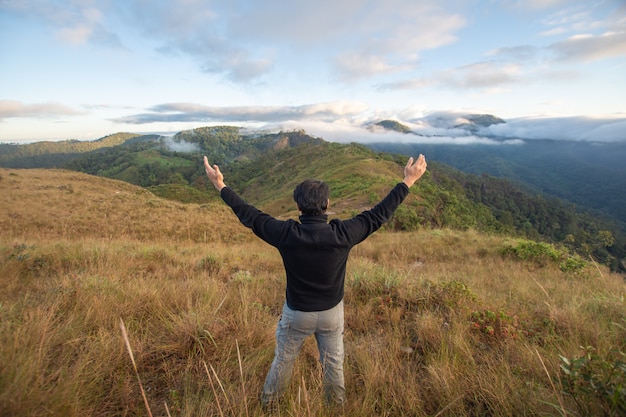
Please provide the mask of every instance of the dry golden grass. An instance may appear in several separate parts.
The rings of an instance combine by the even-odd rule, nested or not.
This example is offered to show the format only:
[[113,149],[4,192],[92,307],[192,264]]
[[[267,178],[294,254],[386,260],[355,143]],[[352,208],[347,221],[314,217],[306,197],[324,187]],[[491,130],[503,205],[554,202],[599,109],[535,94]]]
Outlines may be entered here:
[[[41,170],[0,170],[0,338],[0,415],[57,416],[148,415],[136,376],[141,380],[152,415],[193,416],[264,416],[257,399],[273,355],[274,331],[285,293],[282,265],[278,252],[254,238],[220,202],[206,206],[173,204],[132,185],[70,172]],[[415,233],[378,233],[354,249],[349,265],[346,292],[346,373],[348,404],[342,411],[321,406],[321,372],[313,339],[306,341],[287,396],[274,416],[354,416],[460,416],[581,415],[573,399],[562,393],[558,384],[559,356],[573,357],[580,353],[580,346],[593,346],[599,354],[625,345],[624,278],[592,266],[577,275],[562,272],[556,265],[538,266],[501,257],[499,249],[510,243],[508,238],[482,235],[472,231],[427,230]],[[502,312],[509,319],[491,335],[473,328],[472,315],[487,311]],[[124,322],[137,368],[136,375],[119,327]]]

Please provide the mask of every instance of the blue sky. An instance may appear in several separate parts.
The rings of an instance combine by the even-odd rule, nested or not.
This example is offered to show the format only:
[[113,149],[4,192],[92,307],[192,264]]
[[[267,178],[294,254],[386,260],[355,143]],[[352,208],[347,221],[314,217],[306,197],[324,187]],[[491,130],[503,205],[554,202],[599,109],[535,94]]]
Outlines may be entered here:
[[367,124],[384,119],[397,119],[426,135],[454,138],[468,133],[446,129],[458,123],[464,114],[490,113],[508,121],[486,132],[516,139],[545,138],[626,142],[626,1],[591,0],[382,0],[150,0],[0,0],[0,142],[72,139],[91,140],[116,132],[148,132],[171,133],[202,126],[225,124],[258,129],[303,129],[314,135],[337,141],[367,141]]

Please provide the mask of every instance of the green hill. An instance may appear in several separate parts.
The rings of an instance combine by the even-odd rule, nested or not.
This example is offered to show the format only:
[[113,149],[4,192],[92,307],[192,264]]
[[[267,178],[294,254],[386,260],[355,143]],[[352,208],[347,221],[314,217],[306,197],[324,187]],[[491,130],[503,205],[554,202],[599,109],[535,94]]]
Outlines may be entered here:
[[385,120],[375,123],[375,126],[379,126],[385,129],[394,131],[402,133],[411,133],[411,129],[407,126],[397,121],[393,120]]
[[116,133],[99,139],[94,141],[86,141],[70,140],[54,142],[38,142],[22,145],[8,144],[4,143],[0,144],[0,166],[12,168],[48,168],[61,167],[68,162],[79,157],[84,154],[102,149],[111,148],[128,143],[136,142],[144,138],[154,138],[154,136],[141,137],[141,135],[130,133]]
[[[73,154],[65,168],[124,181],[147,188],[158,196],[187,203],[207,203],[216,197],[206,191],[210,188],[202,164],[202,156],[207,155],[211,163],[219,164],[226,176],[227,183],[240,192],[244,198],[277,216],[297,216],[291,194],[296,184],[306,178],[314,177],[326,181],[331,187],[332,214],[341,217],[350,215],[374,204],[402,178],[402,169],[407,157],[372,150],[362,145],[329,143],[300,131],[283,132],[272,134],[249,134],[236,127],[221,126],[196,129],[179,133],[172,138],[127,136],[118,137],[120,144]],[[429,158],[429,170],[425,178],[411,192],[406,203],[400,208],[387,228],[395,230],[416,230],[428,228],[473,229],[483,232],[526,237],[534,240],[558,243],[586,257],[590,256],[616,270],[625,270],[626,239],[619,225],[564,204],[560,201],[522,188],[509,181],[484,175],[464,174]],[[19,152],[23,155],[38,147],[30,147]],[[68,144],[59,144],[59,152]],[[100,142],[111,144],[109,139]]]

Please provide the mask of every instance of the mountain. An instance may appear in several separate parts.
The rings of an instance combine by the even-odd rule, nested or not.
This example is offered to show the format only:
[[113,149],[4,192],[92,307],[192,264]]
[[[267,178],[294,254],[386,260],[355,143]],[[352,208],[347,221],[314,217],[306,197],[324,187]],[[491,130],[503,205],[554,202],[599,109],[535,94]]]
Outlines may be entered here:
[[122,145],[136,143],[157,138],[154,135],[146,136],[130,133],[116,133],[99,139],[94,141],[86,141],[70,140],[54,142],[47,141],[21,145],[0,143],[0,166],[15,168],[60,167],[83,154],[103,149],[111,148]]
[[[331,187],[332,216],[344,217],[369,207],[380,199],[401,177],[406,157],[387,152],[377,152],[363,145],[329,143],[300,131],[272,133],[251,133],[236,127],[221,126],[196,129],[179,133],[172,138],[131,136],[115,146],[105,146],[73,154],[59,151],[68,161],[63,168],[120,180],[145,187],[158,196],[187,203],[208,203],[218,198],[212,193],[202,165],[202,156],[207,155],[211,163],[219,164],[228,181],[246,199],[280,217],[297,217],[291,193],[296,184],[305,178],[316,177],[327,182]],[[396,230],[413,230],[424,228],[474,229],[489,233],[507,234],[560,243],[574,250],[583,251],[616,270],[624,269],[626,242],[623,230],[614,221],[581,211],[554,198],[525,189],[508,180],[485,175],[465,174],[429,156],[429,170],[424,180],[419,182],[387,227]],[[20,158],[29,158],[23,149]]]
[[402,133],[412,133],[411,129],[407,126],[397,121],[393,120],[384,120],[374,124],[374,126],[377,126],[387,130],[390,130]]
[[454,128],[459,128],[466,129],[473,133],[478,131],[480,127],[487,127],[495,124],[506,123],[503,119],[497,117],[489,114],[470,114],[464,117],[468,121],[461,123],[455,125]]
[[[519,140],[512,144],[507,144],[504,138],[494,138],[493,144],[477,144],[423,143],[416,133],[390,128],[395,131],[417,136],[415,141],[369,143],[368,146],[377,151],[396,153],[403,155],[415,155],[422,152],[432,160],[436,160],[468,173],[479,175],[486,174],[497,177],[506,178],[521,184],[533,192],[548,196],[557,197],[581,208],[594,210],[598,215],[610,216],[616,219],[622,224],[622,228],[626,227],[626,163],[626,143],[618,143],[570,141],[566,140]],[[449,130],[461,128],[475,132],[481,126],[504,122],[490,115],[469,115],[464,118],[471,121],[471,125],[460,125],[448,124]],[[379,126],[390,126],[384,123]]]
[[[449,117],[441,118],[434,117],[431,123],[436,126],[443,127],[447,127],[451,129],[463,129],[473,133],[477,133],[482,128],[497,124],[506,123],[506,121],[498,117],[488,114],[468,114],[457,117],[457,121],[450,123]],[[423,136],[424,135],[413,131],[408,125],[396,120],[382,120],[369,126],[370,130],[380,128],[401,133]]]

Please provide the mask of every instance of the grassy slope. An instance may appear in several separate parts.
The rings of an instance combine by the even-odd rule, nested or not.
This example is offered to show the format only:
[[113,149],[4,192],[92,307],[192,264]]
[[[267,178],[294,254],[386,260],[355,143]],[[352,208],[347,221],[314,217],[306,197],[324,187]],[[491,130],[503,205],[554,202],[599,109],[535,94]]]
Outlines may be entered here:
[[[224,170],[227,181],[232,177],[232,182],[244,197],[276,215],[289,216],[297,215],[292,196],[294,187],[305,178],[315,178],[328,182],[331,192],[331,210],[335,216],[344,216],[356,209],[360,210],[370,207],[381,198],[398,182],[402,179],[402,168],[396,163],[375,154],[363,147],[357,145],[349,146],[328,143],[323,146],[305,145],[280,152],[263,155],[253,164],[249,164],[244,171],[234,171],[231,176],[227,166]],[[263,176],[258,176],[259,166],[263,167]]]
[[[273,334],[283,298],[284,285],[281,261],[275,250],[257,241],[220,202],[203,205],[185,205],[156,198],[146,190],[121,182],[65,171],[0,169],[0,317],[0,415],[63,416],[146,415],[137,380],[119,329],[123,319],[152,413],[166,416],[165,403],[172,415],[262,415],[256,399],[273,354]],[[521,262],[500,256],[500,249],[513,243],[510,239],[463,232],[433,230],[414,233],[378,233],[354,249],[349,266],[346,294],[346,374],[349,403],[345,415],[435,415],[474,416],[557,415],[600,414],[603,402],[583,398],[580,405],[559,391],[559,354],[571,358],[580,354],[579,346],[593,346],[601,356],[616,348],[624,350],[626,337],[623,278],[590,266],[577,275],[565,273],[552,263]],[[293,387],[277,415],[336,415],[336,411],[320,408],[320,373],[313,340],[307,341],[293,377]],[[380,168],[387,174],[390,182],[395,168]],[[491,311],[502,313],[489,320]]]

